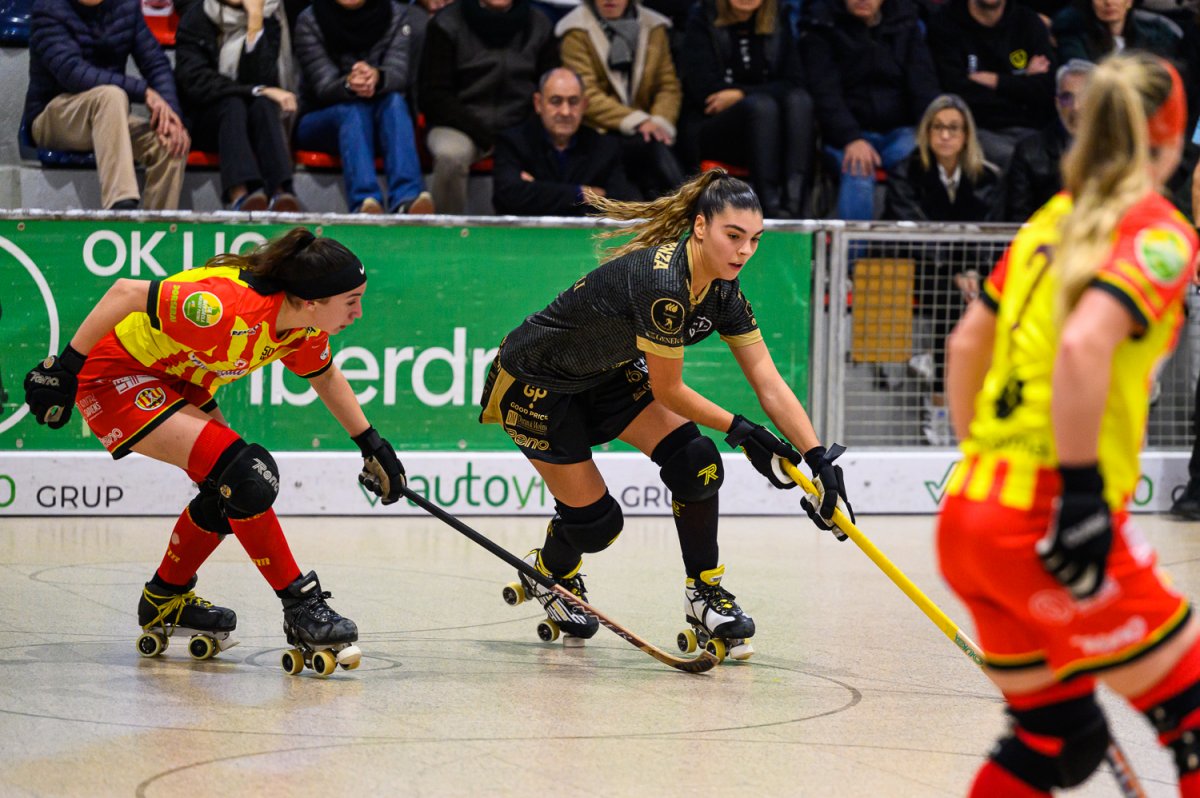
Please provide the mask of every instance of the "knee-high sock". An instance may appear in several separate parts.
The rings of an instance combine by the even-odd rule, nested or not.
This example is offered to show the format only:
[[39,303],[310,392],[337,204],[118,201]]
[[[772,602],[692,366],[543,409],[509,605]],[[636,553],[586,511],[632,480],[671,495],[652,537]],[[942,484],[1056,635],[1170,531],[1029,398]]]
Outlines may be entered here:
[[262,514],[246,519],[229,519],[229,523],[242,546],[273,589],[281,590],[300,577],[300,572],[273,509],[269,509]]
[[[1182,694],[1200,682],[1200,639],[1198,639],[1165,676],[1145,693],[1130,699],[1130,703],[1141,712],[1147,713],[1160,704]],[[1197,733],[1200,729],[1200,707],[1183,714],[1175,728],[1159,732],[1158,737],[1160,744],[1168,746],[1177,741],[1187,732]],[[1179,775],[1179,790],[1182,798],[1200,798],[1200,770],[1194,770]]]
[[157,571],[158,578],[166,584],[176,586],[185,586],[223,539],[220,535],[206,531],[197,525],[191,516],[190,509],[185,507],[174,527],[170,541],[163,559]]
[[702,571],[714,568],[719,564],[719,549],[717,536],[719,519],[719,494],[703,500],[684,502],[676,499],[672,503],[673,514],[687,577],[698,580]]

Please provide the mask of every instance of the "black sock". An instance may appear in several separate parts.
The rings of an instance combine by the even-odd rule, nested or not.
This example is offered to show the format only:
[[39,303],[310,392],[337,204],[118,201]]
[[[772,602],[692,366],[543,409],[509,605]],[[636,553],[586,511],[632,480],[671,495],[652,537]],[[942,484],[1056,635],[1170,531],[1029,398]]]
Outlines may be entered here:
[[719,494],[705,500],[686,502],[674,500],[672,506],[683,559],[687,576],[699,581],[701,572],[717,567],[719,563],[719,551],[717,535],[719,512]]

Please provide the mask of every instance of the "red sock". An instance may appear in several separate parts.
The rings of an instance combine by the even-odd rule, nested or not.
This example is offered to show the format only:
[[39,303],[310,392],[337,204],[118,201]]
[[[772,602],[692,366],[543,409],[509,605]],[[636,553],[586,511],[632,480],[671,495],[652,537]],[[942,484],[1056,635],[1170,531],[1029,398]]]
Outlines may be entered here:
[[189,509],[185,507],[176,523],[166,552],[157,572],[160,579],[168,584],[182,586],[187,584],[199,568],[221,541],[221,536],[201,529],[192,519]]
[[1179,779],[1179,793],[1182,798],[1200,798],[1200,772],[1192,772]]
[[993,761],[989,759],[978,772],[969,794],[969,798],[1050,798],[1051,793],[1039,790],[1018,778]]
[[269,509],[260,515],[245,519],[229,519],[229,523],[242,546],[273,589],[281,590],[300,577],[300,571],[292,555],[284,534],[273,509]]

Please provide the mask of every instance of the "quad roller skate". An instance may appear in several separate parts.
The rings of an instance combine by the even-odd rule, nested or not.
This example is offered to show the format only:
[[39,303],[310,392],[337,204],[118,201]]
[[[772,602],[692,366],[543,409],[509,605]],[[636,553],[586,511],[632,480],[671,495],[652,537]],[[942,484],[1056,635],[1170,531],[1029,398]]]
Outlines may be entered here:
[[196,660],[206,660],[238,643],[229,639],[236,626],[236,614],[232,609],[216,606],[192,592],[198,578],[193,576],[186,586],[179,588],[168,587],[149,582],[145,585],[138,606],[138,621],[143,631],[135,643],[142,657],[154,657],[166,650],[173,635],[178,632],[189,636],[188,653]]
[[357,668],[361,660],[361,650],[354,644],[358,636],[357,624],[333,610],[325,601],[332,596],[329,592],[323,592],[315,572],[311,571],[290,584],[282,597],[284,618],[283,627],[288,643],[293,647],[282,655],[281,664],[284,670],[291,675],[299,674],[306,665],[322,678],[327,677],[340,665],[343,669],[350,670]]
[[[519,571],[519,581],[510,583],[503,589],[502,594],[506,603],[515,606],[527,600],[536,599],[541,603],[548,617],[537,625],[538,637],[545,642],[552,642],[562,635],[565,646],[581,646],[585,640],[595,635],[599,625],[597,619],[583,612]],[[579,572],[582,562],[567,577],[555,578],[557,583],[586,601],[587,595],[582,576]],[[540,549],[534,549],[523,559],[546,576],[552,576],[540,561]]]
[[691,627],[679,633],[677,643],[679,651],[692,654],[699,648],[705,648],[722,661],[727,656],[740,661],[747,660],[755,653],[749,639],[755,632],[754,620],[744,613],[734,600],[735,596],[720,585],[724,572],[724,565],[701,572],[699,581],[690,578],[686,579],[685,596],[686,619]]

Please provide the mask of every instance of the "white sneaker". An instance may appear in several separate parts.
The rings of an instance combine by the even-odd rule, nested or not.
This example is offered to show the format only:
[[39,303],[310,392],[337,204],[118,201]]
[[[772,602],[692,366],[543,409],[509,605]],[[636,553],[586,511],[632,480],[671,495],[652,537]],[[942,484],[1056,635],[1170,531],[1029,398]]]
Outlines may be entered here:
[[925,351],[914,354],[909,360],[907,368],[910,376],[924,382],[932,382],[934,377],[934,363],[932,353]]
[[921,416],[921,431],[926,444],[936,447],[951,447],[956,443],[951,427],[947,406],[934,405],[929,398],[925,397],[922,401]]

